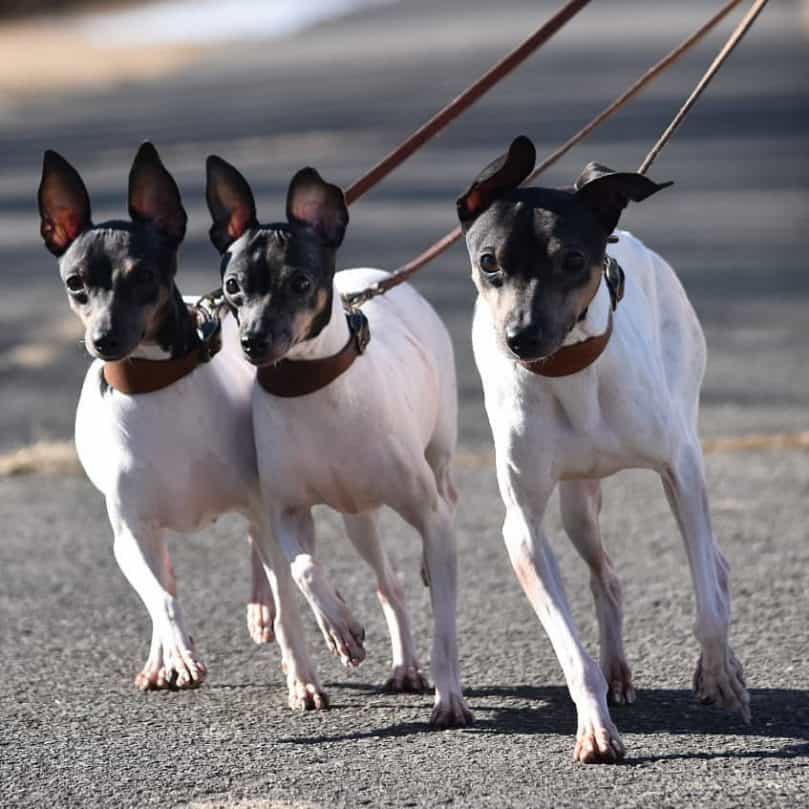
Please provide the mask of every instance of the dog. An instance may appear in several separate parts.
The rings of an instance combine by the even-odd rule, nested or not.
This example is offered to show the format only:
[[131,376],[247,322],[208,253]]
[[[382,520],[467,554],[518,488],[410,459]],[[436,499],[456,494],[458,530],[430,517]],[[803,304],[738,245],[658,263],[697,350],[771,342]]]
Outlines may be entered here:
[[[657,471],[685,542],[696,596],[696,635],[702,649],[693,683],[700,701],[738,710],[749,721],[749,700],[742,669],[728,643],[730,608],[727,564],[713,535],[697,426],[699,395],[707,357],[702,329],[682,287],[670,265],[626,231],[613,232],[628,201],[640,202],[664,187],[639,174],[615,172],[596,163],[589,164],[571,189],[519,188],[534,168],[535,150],[529,139],[519,136],[504,155],[485,168],[456,203],[478,293],[472,331],[473,347],[495,445],[498,484],[506,509],[503,536],[514,572],[553,644],[579,717],[574,757],[581,762],[615,762],[624,758],[624,746],[608,711],[607,698],[618,704],[634,702],[635,693],[623,646],[621,586],[602,543],[598,521],[601,504],[600,479],[631,466]],[[542,523],[547,504],[558,483],[565,531],[589,567],[600,635],[600,667],[588,656],[578,637]]]
[[[362,306],[370,328],[370,343],[356,311],[347,318],[342,297],[388,277],[382,270],[356,269],[335,273],[336,255],[349,221],[342,191],[309,167],[298,172],[289,184],[285,222],[260,226],[250,185],[234,167],[215,155],[207,161],[207,200],[212,219],[211,240],[222,255],[221,273],[225,296],[239,321],[240,342],[246,359],[258,368],[252,403],[260,481],[267,522],[292,567],[293,577],[311,605],[328,643],[347,657],[364,654],[351,612],[325,579],[315,554],[312,507],[323,503],[344,514],[357,549],[377,574],[379,596],[388,618],[400,610],[401,597],[380,545],[378,511],[387,504],[420,533],[423,543],[422,575],[430,588],[434,617],[432,668],[436,696],[430,724],[436,728],[467,725],[473,718],[462,696],[456,640],[456,550],[453,525],[457,497],[449,469],[456,445],[457,399],[453,350],[446,328],[428,303],[411,287],[405,285]],[[312,368],[331,367],[333,357],[349,357],[349,364],[317,389],[311,389]],[[394,634],[394,659],[418,667],[411,638],[400,631],[398,651]]]
[[251,526],[253,587],[247,615],[251,635],[258,643],[272,640],[276,609],[273,591],[287,614],[278,633],[287,670],[291,707],[317,707],[322,698],[315,673],[302,646],[302,631],[294,606],[294,590],[285,559],[269,580],[254,541],[263,529],[250,403],[254,372],[241,358],[235,324],[224,322],[223,351],[166,387],[136,396],[121,392],[110,385],[107,375],[146,359],[149,370],[165,368],[204,349],[196,322],[176,286],[177,250],[185,235],[186,217],[177,185],[163,165],[155,148],[147,141],[138,150],[129,175],[129,220],[92,224],[89,194],[78,172],[56,152],[46,151],[38,196],[42,237],[57,259],[70,306],[86,327],[84,343],[94,361],[87,372],[76,415],[76,444],[80,461],[93,484],[105,496],[118,565],[145,605],[154,624],[148,660],[134,681],[140,689],[188,689],[202,684],[207,670],[197,653],[177,599],[176,581],[165,540],[165,531],[193,532],[227,511],[243,514]]

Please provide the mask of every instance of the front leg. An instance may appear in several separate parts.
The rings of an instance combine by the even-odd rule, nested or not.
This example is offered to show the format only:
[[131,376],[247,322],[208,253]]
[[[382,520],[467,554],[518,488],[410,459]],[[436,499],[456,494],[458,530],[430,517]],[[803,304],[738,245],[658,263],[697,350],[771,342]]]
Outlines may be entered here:
[[577,709],[578,727],[574,758],[585,763],[615,763],[624,758],[624,747],[617,730],[610,717],[607,705],[607,684],[602,672],[581,644],[564,592],[558,568],[541,525],[546,505],[555,483],[549,478],[540,481],[534,490],[526,491],[518,473],[514,473],[512,465],[505,466],[499,473],[501,489],[507,510],[503,533],[512,566],[523,589],[546,632],[562,667],[569,691]]
[[364,640],[365,630],[354,618],[342,598],[327,581],[323,570],[314,557],[314,524],[310,510],[306,508],[277,508],[270,511],[272,530],[291,568],[292,576],[309,603],[328,646],[346,666],[358,666],[365,658]]
[[305,643],[304,630],[296,601],[295,589],[287,560],[271,533],[263,528],[263,518],[260,507],[256,507],[251,520],[250,534],[253,550],[263,568],[263,574],[268,582],[275,607],[274,631],[282,656],[282,666],[287,678],[289,706],[294,710],[314,710],[327,709],[329,705],[328,696],[321,686],[315,667],[308,655]]
[[176,592],[174,576],[161,530],[152,524],[130,515],[116,504],[108,501],[108,512],[115,536],[114,554],[119,567],[146,606],[153,623],[153,634],[149,658],[143,670],[136,678],[136,685],[143,690],[155,688],[195,688],[204,681],[207,669],[196,654],[192,640],[186,629]]
[[741,664],[735,656],[728,642],[730,618],[730,597],[728,583],[728,565],[715,540],[712,530],[701,450],[695,440],[680,448],[673,461],[662,473],[664,489],[684,540],[696,597],[697,617],[695,632],[701,646],[701,653],[694,676],[694,689],[701,702],[739,711],[745,721],[750,722],[750,701]]

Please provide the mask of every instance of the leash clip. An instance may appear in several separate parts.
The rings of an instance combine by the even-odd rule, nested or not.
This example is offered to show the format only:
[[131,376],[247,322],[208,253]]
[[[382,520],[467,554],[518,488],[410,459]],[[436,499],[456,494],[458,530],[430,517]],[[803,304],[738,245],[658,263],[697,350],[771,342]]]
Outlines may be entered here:
[[610,256],[605,255],[604,264],[604,275],[610,296],[612,305],[612,310],[615,311],[619,302],[621,301],[624,295],[625,279],[625,274],[617,260]]
[[371,333],[367,317],[359,310],[353,308],[346,312],[349,329],[355,340],[358,353],[363,354],[367,348],[371,338]]
[[221,330],[222,326],[222,313],[227,316],[228,310],[222,289],[217,289],[201,297],[193,307],[197,322],[196,332],[201,342],[199,349],[199,358],[201,362],[208,362],[221,350],[222,346]]

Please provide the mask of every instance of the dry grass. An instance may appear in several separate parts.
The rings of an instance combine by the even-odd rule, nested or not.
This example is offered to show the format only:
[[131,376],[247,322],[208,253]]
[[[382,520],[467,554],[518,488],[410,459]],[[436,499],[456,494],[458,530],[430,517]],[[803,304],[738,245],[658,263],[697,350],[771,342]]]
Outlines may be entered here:
[[8,453],[0,454],[0,477],[34,474],[61,476],[79,474],[81,470],[77,455],[72,441],[39,441],[32,445],[20,448]]
[[[81,470],[73,443],[69,441],[39,441],[32,445],[14,450],[0,455],[0,478],[20,475],[37,474],[48,476],[59,476],[79,474]],[[737,437],[706,439],[703,443],[705,454],[724,454],[733,452],[760,451],[809,450],[809,432],[799,432],[768,435],[758,434]],[[456,462],[459,466],[475,468],[494,465],[494,452],[490,450],[473,451],[461,449],[456,456]]]

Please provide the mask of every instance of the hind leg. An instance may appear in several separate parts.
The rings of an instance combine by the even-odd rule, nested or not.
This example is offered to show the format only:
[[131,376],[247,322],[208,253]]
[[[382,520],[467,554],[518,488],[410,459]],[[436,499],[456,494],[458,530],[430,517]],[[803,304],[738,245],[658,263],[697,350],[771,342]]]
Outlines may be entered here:
[[563,524],[568,535],[590,570],[590,582],[595,604],[599,628],[600,652],[600,664],[608,685],[608,699],[615,704],[633,703],[636,697],[630,668],[626,661],[623,643],[623,600],[621,584],[614,571],[611,561],[602,544],[598,520],[602,501],[600,481],[595,480],[572,480],[559,483],[561,513]]
[[344,521],[349,538],[360,555],[377,575],[377,593],[389,630],[392,648],[392,676],[385,682],[384,690],[395,692],[420,692],[429,687],[421,671],[412,636],[401,583],[384,550],[378,530],[379,512],[375,511],[360,515],[344,515]]
[[260,553],[256,545],[252,527],[248,537],[251,555],[251,595],[246,610],[247,624],[250,635],[256,644],[270,643],[274,640],[273,627],[276,613],[274,600],[270,583],[266,575]]
[[719,550],[712,531],[701,450],[695,438],[682,446],[661,474],[665,492],[685,543],[696,598],[697,616],[695,631],[701,646],[701,653],[694,677],[694,686],[698,699],[704,703],[715,703],[724,708],[739,711],[746,722],[750,721],[749,698],[741,665],[729,645],[730,604],[727,563]]
[[422,460],[420,464],[415,460],[403,466],[402,485],[396,494],[395,501],[389,503],[403,518],[417,529],[422,536],[425,579],[429,583],[434,623],[431,666],[435,690],[435,701],[431,719],[432,728],[463,727],[472,723],[473,717],[463,698],[458,657],[456,616],[457,602],[457,551],[453,525],[456,499],[449,473],[448,457],[432,456],[434,466]]

